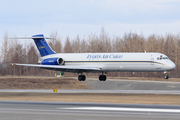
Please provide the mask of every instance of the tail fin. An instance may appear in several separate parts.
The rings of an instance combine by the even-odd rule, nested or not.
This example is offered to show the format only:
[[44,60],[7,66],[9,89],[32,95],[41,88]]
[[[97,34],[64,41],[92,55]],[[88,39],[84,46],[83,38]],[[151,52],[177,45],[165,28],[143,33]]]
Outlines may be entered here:
[[34,41],[36,45],[38,50],[39,50],[41,57],[52,54],[56,54],[57,53],[53,51],[47,43],[45,39],[43,34],[38,34],[40,35],[36,35],[32,36],[32,38]]

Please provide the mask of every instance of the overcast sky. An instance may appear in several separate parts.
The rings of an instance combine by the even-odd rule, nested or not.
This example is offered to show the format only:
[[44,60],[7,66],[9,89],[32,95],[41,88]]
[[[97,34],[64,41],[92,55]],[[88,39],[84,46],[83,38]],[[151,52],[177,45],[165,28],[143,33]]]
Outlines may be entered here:
[[180,0],[0,0],[0,38],[2,39],[4,34],[6,31],[11,35],[15,35],[19,37],[30,36],[41,33],[48,37],[51,32],[57,31],[61,37],[65,38],[68,36],[73,39],[77,34],[81,37],[86,36],[92,33],[99,33],[102,26],[111,35],[122,36],[126,32],[135,32],[139,34],[142,33],[147,36],[153,33],[164,35],[167,33],[175,34],[180,33]]

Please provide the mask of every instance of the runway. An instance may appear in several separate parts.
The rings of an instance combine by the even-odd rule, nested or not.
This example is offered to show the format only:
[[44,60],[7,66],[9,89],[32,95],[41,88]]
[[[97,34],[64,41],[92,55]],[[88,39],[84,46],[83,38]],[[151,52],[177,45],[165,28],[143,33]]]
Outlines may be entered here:
[[[156,119],[157,120],[167,120],[171,119],[178,120],[180,117],[180,106],[176,105],[158,105],[126,104],[92,103],[87,103],[65,102],[47,102],[13,101],[0,101],[0,116],[1,120],[13,119],[24,120],[30,120],[34,119],[43,120],[55,120],[59,119],[64,120],[76,120],[74,119],[81,120],[90,120],[94,119],[101,120],[101,119],[106,120],[114,119],[121,120],[146,120],[144,119],[152,120]],[[130,96],[133,94],[146,94],[163,95],[167,95],[180,96],[180,82],[163,82],[151,81],[153,82],[145,81],[127,81],[108,81],[104,82],[98,81],[86,81],[87,85],[89,86],[91,90],[86,90],[82,89],[78,90],[66,90],[58,89],[56,93],[66,93],[64,94],[57,94],[53,92],[53,89],[37,89],[39,90],[33,89],[30,90],[26,89],[0,89],[0,93],[5,95],[0,97],[4,98],[2,97],[12,98],[8,100],[12,100],[15,95],[21,96],[23,100],[30,100],[26,97],[34,98],[38,96],[43,98],[45,93],[50,93],[57,97],[53,99],[60,98],[64,98],[61,96],[66,94],[75,95],[81,93],[85,95],[90,94],[105,94],[107,93],[116,95],[116,93],[125,94],[129,94]],[[68,97],[63,99],[69,99]],[[34,94],[38,93],[37,96]],[[44,95],[40,96],[39,95],[43,94]],[[82,97],[81,99],[86,99]],[[48,96],[51,98],[52,96]]]
[[164,119],[162,120],[168,119],[166,120],[173,119],[179,119],[180,117],[180,106],[168,105],[151,105],[129,104],[111,104],[89,103],[75,103],[69,102],[71,103],[63,102],[35,102],[23,101],[25,102],[19,101],[0,101],[0,116],[1,120],[11,119],[26,120],[36,119],[41,120],[50,120],[48,119],[55,120],[59,119],[63,120],[67,119],[72,120],[79,119],[77,120],[87,119],[85,120],[97,119],[110,120],[108,119],[137,120],[142,120],[146,119],[151,120],[155,120],[153,119],[159,120]]
[[132,80],[116,79],[108,79],[108,80],[104,82],[92,79],[88,80],[87,80],[82,83],[89,85],[87,86],[92,90],[171,90],[176,91],[180,90],[180,82],[163,81],[150,81],[146,80],[148,81],[138,80]]
[[[59,89],[58,88],[57,93],[93,93],[91,94],[96,93],[97,95],[97,93],[101,94],[106,93],[110,93],[114,94],[112,93],[131,94],[159,94],[174,95],[180,95],[180,91],[178,90],[65,90]],[[13,92],[24,93],[22,92],[29,93],[54,93],[52,88],[51,91],[50,89],[46,89],[40,90],[42,89],[36,90],[32,90],[34,89],[29,90],[21,89],[0,89],[0,92]]]

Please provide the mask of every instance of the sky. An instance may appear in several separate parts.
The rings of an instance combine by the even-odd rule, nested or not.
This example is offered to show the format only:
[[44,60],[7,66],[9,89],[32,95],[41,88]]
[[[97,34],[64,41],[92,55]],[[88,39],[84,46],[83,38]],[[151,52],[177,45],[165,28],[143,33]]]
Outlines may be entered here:
[[10,36],[27,37],[37,34],[43,34],[47,37],[53,32],[57,32],[63,38],[69,37],[74,38],[78,35],[81,37],[87,36],[92,33],[100,33],[102,26],[110,36],[123,36],[123,33],[134,32],[148,36],[154,33],[160,35],[164,35],[168,33],[176,34],[180,33],[180,0],[0,0],[0,40],[2,40],[6,31]]

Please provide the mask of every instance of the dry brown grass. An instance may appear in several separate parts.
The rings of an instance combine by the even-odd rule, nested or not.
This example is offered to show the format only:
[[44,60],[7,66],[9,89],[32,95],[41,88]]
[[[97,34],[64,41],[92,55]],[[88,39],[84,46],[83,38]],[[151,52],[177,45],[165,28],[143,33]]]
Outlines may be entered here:
[[157,95],[145,94],[141,95],[129,94],[83,94],[77,93],[73,94],[65,93],[0,93],[0,100],[11,100],[30,101],[47,101],[66,102],[87,102],[106,103],[122,103],[141,104],[163,104],[176,105],[180,105],[180,95]]
[[80,82],[76,79],[71,78],[59,77],[48,77],[26,76],[2,76],[4,77],[0,77],[0,89],[55,89],[53,88],[62,89],[89,89],[89,87],[81,82]]

